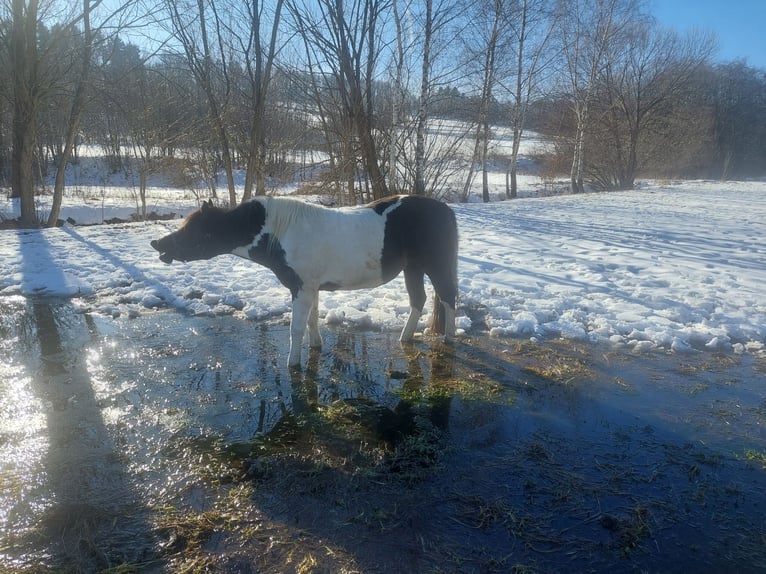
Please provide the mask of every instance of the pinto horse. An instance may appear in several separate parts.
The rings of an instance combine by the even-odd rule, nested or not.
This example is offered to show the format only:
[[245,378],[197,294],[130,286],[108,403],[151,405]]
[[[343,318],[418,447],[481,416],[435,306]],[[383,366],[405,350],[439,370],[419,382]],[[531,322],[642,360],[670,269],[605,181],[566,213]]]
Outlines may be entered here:
[[208,202],[187,217],[178,230],[151,243],[163,262],[205,260],[224,254],[232,254],[249,259],[270,269],[293,296],[288,366],[300,366],[302,341],[308,324],[309,343],[312,348],[321,348],[322,342],[318,327],[318,292],[324,290],[350,290],[373,287],[389,282],[403,270],[411,311],[399,339],[403,342],[410,341],[413,337],[426,300],[423,275],[429,276],[435,291],[432,330],[450,339],[455,334],[455,309],[457,294],[457,259],[458,235],[454,211],[444,203],[426,197],[410,195],[385,198],[360,207],[332,209],[282,197],[256,198],[229,210],[219,208]]

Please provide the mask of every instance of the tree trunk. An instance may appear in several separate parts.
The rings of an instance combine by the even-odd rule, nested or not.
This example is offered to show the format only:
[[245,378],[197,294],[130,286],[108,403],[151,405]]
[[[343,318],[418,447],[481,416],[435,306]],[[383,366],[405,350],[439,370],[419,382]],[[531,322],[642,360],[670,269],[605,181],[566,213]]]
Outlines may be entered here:
[[570,177],[571,177],[571,191],[576,194],[584,192],[584,179],[583,174],[584,164],[584,160],[583,156],[584,152],[585,124],[586,111],[582,110],[577,114],[578,118],[574,147],[573,159]]
[[433,18],[432,10],[434,5],[432,0],[425,0],[426,9],[422,66],[421,71],[421,83],[416,130],[414,194],[419,195],[426,195],[425,170],[425,135],[430,82],[430,69],[431,65],[430,58]]
[[474,148],[468,172],[460,199],[461,202],[467,202],[470,194],[470,189],[472,185],[475,172],[475,165],[479,158],[481,141],[481,124],[477,124],[477,126],[474,144]]
[[509,168],[507,182],[507,199],[515,199],[518,197],[517,184],[517,162],[513,158],[509,164]]
[[489,188],[488,183],[488,152],[489,130],[489,124],[486,116],[483,127],[484,136],[483,136],[481,156],[482,160],[482,199],[484,203],[490,202]]
[[76,139],[81,119],[85,109],[86,99],[86,91],[89,79],[93,48],[93,40],[90,22],[90,0],[83,0],[83,27],[84,43],[80,75],[73,98],[67,129],[65,144],[57,166],[52,204],[47,224],[48,227],[56,226],[59,218],[63,197],[66,170],[73,152],[76,146]]
[[31,227],[38,224],[35,206],[33,167],[39,105],[39,86],[38,82],[39,64],[37,60],[37,39],[36,32],[38,5],[37,0],[30,0],[28,7],[23,0],[13,0],[12,6],[13,14],[11,49],[14,103],[11,196],[20,200],[21,222],[23,226]]
[[139,171],[139,189],[140,209],[139,216],[142,221],[145,221],[147,216],[146,201],[147,182],[148,178],[149,164],[149,159],[141,167]]

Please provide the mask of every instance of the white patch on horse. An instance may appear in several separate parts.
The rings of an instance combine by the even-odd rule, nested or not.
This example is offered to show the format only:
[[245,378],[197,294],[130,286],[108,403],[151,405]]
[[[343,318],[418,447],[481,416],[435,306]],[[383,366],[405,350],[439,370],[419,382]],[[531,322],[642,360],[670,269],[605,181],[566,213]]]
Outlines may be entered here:
[[260,234],[256,236],[252,244],[235,249],[233,254],[247,258],[250,248],[258,243],[267,233],[271,244],[278,242],[284,251],[286,263],[299,273],[305,290],[318,290],[322,286],[332,286],[332,289],[349,290],[379,286],[383,283],[381,259],[386,217],[377,214],[374,210],[364,207],[331,209],[288,198],[270,198],[266,200],[266,220]]

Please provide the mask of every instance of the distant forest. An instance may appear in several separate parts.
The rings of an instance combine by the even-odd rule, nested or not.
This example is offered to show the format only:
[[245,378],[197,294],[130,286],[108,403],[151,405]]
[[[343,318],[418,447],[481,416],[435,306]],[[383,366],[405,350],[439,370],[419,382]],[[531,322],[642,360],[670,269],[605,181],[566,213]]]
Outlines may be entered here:
[[[0,184],[21,200],[21,221],[27,225],[54,224],[62,202],[65,170],[83,144],[100,147],[112,170],[137,170],[144,193],[148,176],[161,170],[176,169],[180,177],[197,178],[231,205],[267,191],[274,182],[300,180],[333,192],[345,204],[395,193],[443,194],[446,170],[464,170],[466,187],[482,175],[483,198],[488,202],[486,171],[501,166],[507,173],[506,197],[517,197],[520,139],[530,130],[546,136],[553,144],[536,162],[539,171],[565,178],[571,191],[631,189],[639,177],[740,179],[766,176],[766,72],[741,62],[716,63],[716,37],[703,31],[683,35],[658,25],[641,0],[130,0],[126,2],[37,0],[3,0],[0,18],[0,149]],[[33,199],[42,182],[55,176],[54,206],[47,222],[37,222]],[[490,145],[500,127],[512,142],[501,155]],[[235,171],[246,169],[244,187],[235,185]]]

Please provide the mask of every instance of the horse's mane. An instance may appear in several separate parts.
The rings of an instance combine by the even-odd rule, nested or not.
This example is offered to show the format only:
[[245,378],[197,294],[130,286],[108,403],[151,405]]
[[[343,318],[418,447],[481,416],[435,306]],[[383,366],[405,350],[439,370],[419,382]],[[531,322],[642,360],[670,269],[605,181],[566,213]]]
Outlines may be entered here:
[[315,218],[320,215],[326,209],[321,206],[310,204],[300,200],[280,197],[268,197],[265,202],[266,216],[266,222],[268,223],[270,232],[269,245],[271,246],[275,241],[283,238],[285,233],[290,226],[306,219]]

